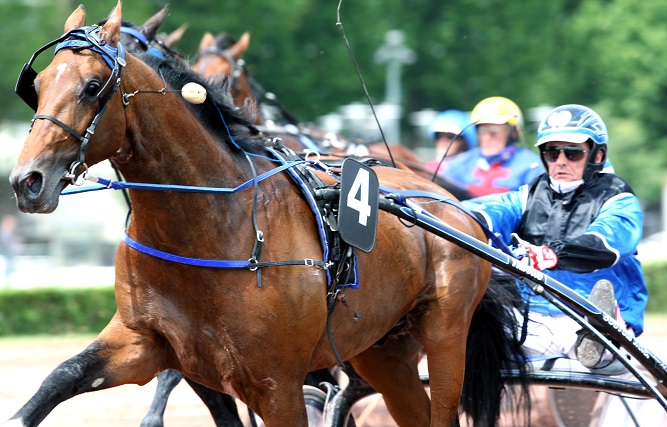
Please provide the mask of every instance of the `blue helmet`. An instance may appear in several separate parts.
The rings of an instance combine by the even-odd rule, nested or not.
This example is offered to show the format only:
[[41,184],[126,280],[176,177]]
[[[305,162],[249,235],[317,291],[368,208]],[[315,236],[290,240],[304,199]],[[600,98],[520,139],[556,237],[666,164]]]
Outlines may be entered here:
[[[609,139],[606,125],[598,114],[590,108],[575,104],[569,104],[554,108],[546,116],[538,127],[536,146],[543,152],[546,142],[561,141],[581,144],[590,141],[590,153],[584,175],[584,180],[590,179],[594,173],[601,171],[607,159],[608,143]],[[600,163],[591,163],[599,151],[603,151],[604,154]]]
[[475,128],[473,125],[469,114],[465,112],[451,109],[439,113],[434,119],[430,126],[429,131],[431,139],[435,139],[436,133],[450,133],[456,135],[461,135],[467,144],[469,150],[477,146],[477,137]]

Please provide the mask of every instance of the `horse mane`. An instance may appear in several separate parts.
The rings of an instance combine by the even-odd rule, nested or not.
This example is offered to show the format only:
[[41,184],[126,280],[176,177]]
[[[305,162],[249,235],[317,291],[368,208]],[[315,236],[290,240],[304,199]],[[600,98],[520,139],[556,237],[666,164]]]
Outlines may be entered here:
[[237,107],[233,102],[229,78],[209,80],[192,71],[186,63],[177,59],[169,57],[158,57],[147,52],[134,54],[141,60],[155,71],[171,89],[180,90],[186,83],[193,82],[199,84],[206,89],[207,94],[206,99],[202,104],[191,104],[183,100],[198,119],[208,130],[222,142],[230,143],[230,134],[234,141],[242,150],[255,153],[264,153],[264,141],[258,137],[259,132],[253,125],[257,109],[253,102],[248,102],[242,107]]

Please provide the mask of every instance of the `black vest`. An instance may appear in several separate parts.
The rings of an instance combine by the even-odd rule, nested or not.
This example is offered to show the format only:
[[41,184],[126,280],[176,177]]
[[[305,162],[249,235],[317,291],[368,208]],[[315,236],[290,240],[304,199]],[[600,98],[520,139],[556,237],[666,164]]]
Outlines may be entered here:
[[629,185],[622,179],[614,174],[605,173],[599,175],[589,183],[585,183],[575,191],[564,194],[560,194],[551,189],[549,178],[546,173],[531,183],[526,206],[520,225],[518,234],[526,240],[534,244],[540,245],[582,235],[598,214],[602,205],[613,196],[623,193],[634,193]]

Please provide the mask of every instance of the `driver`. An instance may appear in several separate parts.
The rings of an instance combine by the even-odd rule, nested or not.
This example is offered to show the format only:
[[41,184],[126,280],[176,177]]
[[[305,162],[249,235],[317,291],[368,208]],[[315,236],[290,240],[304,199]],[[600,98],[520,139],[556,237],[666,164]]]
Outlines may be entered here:
[[[642,235],[643,215],[639,201],[628,184],[615,174],[603,171],[608,149],[607,128],[599,115],[589,108],[581,105],[563,105],[552,110],[539,125],[536,144],[547,172],[516,191],[482,197],[462,202],[508,245],[513,243],[533,267],[567,285],[613,317],[632,334],[638,336],[643,332],[644,314],[648,296],[641,265],[635,255]],[[530,360],[544,360],[559,357],[577,358],[586,368],[602,368],[612,361],[611,355],[589,332],[584,332],[577,323],[543,298],[535,295],[523,282],[519,282],[524,299],[528,303],[530,320],[524,346]]]
[[539,158],[532,150],[517,145],[522,138],[523,116],[518,106],[507,98],[495,96],[480,101],[472,110],[471,119],[477,134],[477,146],[451,159],[441,175],[474,196],[479,196],[510,191],[530,182],[544,171]]

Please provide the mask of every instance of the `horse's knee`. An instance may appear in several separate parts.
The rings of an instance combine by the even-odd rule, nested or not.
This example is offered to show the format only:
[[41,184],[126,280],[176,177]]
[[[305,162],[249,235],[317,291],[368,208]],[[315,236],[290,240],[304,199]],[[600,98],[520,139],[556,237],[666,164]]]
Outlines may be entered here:
[[169,369],[162,372],[158,375],[158,387],[166,389],[170,391],[174,389],[183,378],[183,373],[173,369]]
[[51,387],[52,390],[62,392],[67,398],[81,393],[108,388],[113,385],[110,379],[110,373],[107,368],[107,359],[101,354],[105,346],[102,342],[96,341],[91,344],[82,352],[62,363],[44,380],[42,387]]

